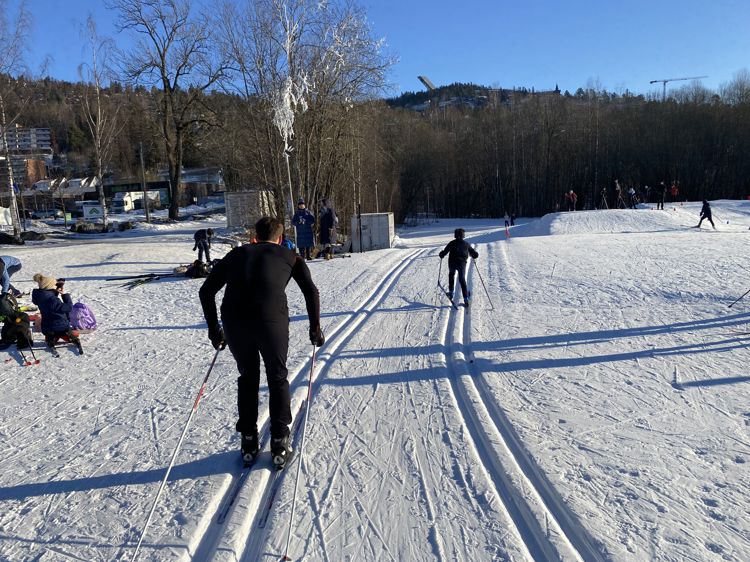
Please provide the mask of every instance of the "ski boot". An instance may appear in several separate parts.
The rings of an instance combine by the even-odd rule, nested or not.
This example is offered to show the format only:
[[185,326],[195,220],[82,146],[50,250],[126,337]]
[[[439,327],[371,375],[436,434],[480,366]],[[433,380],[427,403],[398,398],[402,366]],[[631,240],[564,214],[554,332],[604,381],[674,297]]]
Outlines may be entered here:
[[290,460],[293,454],[293,449],[291,448],[289,435],[279,438],[271,438],[271,450],[273,462],[278,471],[279,470],[283,469],[288,461]]
[[241,451],[244,465],[247,467],[255,460],[259,452],[259,441],[257,433],[247,434],[241,434]]
[[81,342],[79,336],[79,331],[71,329],[66,334],[61,336],[60,339],[66,343],[70,343],[76,347],[80,355],[83,355],[83,350]]

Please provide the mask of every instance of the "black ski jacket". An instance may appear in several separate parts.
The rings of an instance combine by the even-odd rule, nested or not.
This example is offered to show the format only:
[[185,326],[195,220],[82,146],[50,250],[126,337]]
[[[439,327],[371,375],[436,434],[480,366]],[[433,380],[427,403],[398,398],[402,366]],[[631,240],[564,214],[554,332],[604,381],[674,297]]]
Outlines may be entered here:
[[294,279],[304,295],[311,329],[318,329],[320,322],[320,312],[319,293],[311,278],[309,269],[303,260],[292,251],[283,246],[268,241],[256,244],[242,246],[232,250],[214,266],[199,292],[200,300],[209,329],[218,325],[215,295],[226,285],[221,308],[222,321],[235,325],[244,324],[249,329],[256,329],[268,323],[289,322],[286,287],[290,279]]
[[208,242],[209,249],[211,246],[211,238],[208,236],[207,229],[201,229],[196,231],[194,235],[194,239],[196,246],[199,242],[204,241]]
[[710,205],[708,202],[704,203],[703,203],[701,211],[699,216],[705,218],[710,219],[712,215],[712,211],[711,210]]
[[449,257],[449,267],[457,268],[466,265],[469,255],[474,259],[478,259],[479,255],[465,240],[459,239],[454,239],[441,251],[439,255],[441,259],[448,255]]

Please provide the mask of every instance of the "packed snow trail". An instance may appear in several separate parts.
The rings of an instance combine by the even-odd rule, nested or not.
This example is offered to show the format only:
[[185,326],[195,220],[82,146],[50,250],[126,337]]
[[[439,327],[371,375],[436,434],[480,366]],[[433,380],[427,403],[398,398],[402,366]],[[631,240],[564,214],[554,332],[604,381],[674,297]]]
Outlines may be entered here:
[[[433,278],[438,262],[435,252],[420,255],[395,281],[383,300],[371,309],[360,326],[330,351],[331,361],[321,369],[310,415],[310,430],[301,495],[309,499],[293,524],[292,556],[296,559],[335,559],[353,556],[387,560],[529,558],[526,546],[518,535],[481,461],[474,453],[464,424],[454,405],[445,356],[444,326],[451,311],[433,283],[425,287],[426,270]],[[271,516],[267,538],[257,531],[241,559],[247,561],[279,558],[287,525],[291,490],[286,486],[276,512]]]
[[[750,521],[748,516],[750,436],[748,357],[750,301],[726,306],[748,289],[744,261],[750,247],[750,202],[713,202],[717,231],[694,229],[700,204],[684,204],[659,213],[648,209],[557,214],[511,228],[509,241],[497,222],[443,221],[402,231],[397,248],[309,265],[321,292],[326,341],[317,373],[290,555],[297,560],[374,559],[526,559],[551,550],[564,559],[750,560]],[[86,357],[64,348],[58,361],[44,356],[40,365],[2,363],[0,425],[0,560],[127,560],[212,353],[197,297],[200,280],[163,279],[126,292],[104,278],[164,271],[192,260],[192,225],[182,223],[144,236],[12,248],[24,264],[18,283],[28,290],[34,272],[67,278],[66,289],[92,307],[102,327],[83,339]],[[271,511],[263,511],[270,466],[267,450],[259,459],[222,526],[215,519],[240,468],[236,432],[236,367],[229,353],[223,352],[156,512],[139,561],[277,559],[285,545],[293,480],[284,472]],[[478,263],[496,310],[491,313],[482,287],[469,270],[474,296],[471,311],[453,311],[435,286],[439,251],[460,225],[480,251]],[[303,299],[292,283],[289,368],[298,412],[311,351]],[[261,387],[261,417],[265,419],[266,389]]]

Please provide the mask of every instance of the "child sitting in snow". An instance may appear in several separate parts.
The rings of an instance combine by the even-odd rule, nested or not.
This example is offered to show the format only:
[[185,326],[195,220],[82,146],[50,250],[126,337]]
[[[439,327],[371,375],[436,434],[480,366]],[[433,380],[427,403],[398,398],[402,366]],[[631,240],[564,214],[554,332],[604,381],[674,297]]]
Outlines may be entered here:
[[33,280],[38,284],[39,288],[32,290],[32,302],[38,306],[41,317],[41,330],[49,347],[54,347],[59,339],[79,345],[78,333],[71,328],[69,316],[73,308],[73,304],[70,295],[64,292],[64,283],[58,283],[56,279],[38,273],[33,276]]

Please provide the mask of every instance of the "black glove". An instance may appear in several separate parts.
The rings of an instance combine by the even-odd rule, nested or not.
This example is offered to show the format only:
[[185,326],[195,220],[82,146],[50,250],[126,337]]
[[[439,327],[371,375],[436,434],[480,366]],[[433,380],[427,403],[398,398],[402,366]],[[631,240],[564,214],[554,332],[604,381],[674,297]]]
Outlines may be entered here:
[[194,246],[193,250],[192,248],[192,251],[196,251],[197,250],[197,246]]
[[224,349],[226,346],[225,336],[222,327],[218,325],[212,328],[209,328],[209,338],[212,344],[215,349]]
[[320,326],[313,328],[311,327],[309,331],[310,340],[313,345],[317,347],[321,347],[325,342],[325,338]]

